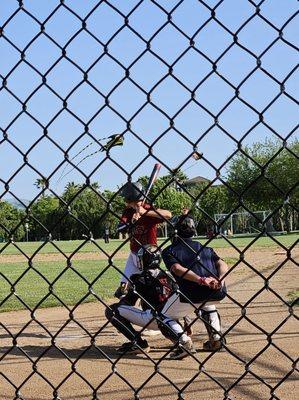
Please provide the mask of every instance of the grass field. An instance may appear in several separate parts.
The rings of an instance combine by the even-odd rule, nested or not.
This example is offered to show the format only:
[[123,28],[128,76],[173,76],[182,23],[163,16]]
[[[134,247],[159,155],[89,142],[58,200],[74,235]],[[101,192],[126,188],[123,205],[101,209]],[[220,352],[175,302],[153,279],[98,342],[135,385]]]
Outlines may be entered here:
[[[71,267],[67,267],[65,261],[61,262],[40,262],[34,263],[34,268],[28,268],[28,264],[24,263],[20,263],[0,264],[0,312],[22,309],[26,308],[25,304],[31,308],[37,307],[42,308],[57,306],[65,304],[70,305],[74,305],[79,302],[89,302],[96,301],[96,295],[104,300],[112,298],[121,278],[121,274],[115,267],[123,271],[126,259],[118,259],[115,266],[109,265],[103,260],[92,261],[88,260],[73,262]],[[224,258],[229,265],[232,265],[238,260],[233,258]]]
[[[2,259],[0,263],[0,312],[28,308],[32,309],[36,307],[42,308],[63,305],[73,305],[79,302],[87,302],[96,301],[97,296],[104,300],[111,298],[119,282],[121,275],[116,268],[123,270],[128,250],[128,244],[122,247],[123,241],[113,240],[107,245],[101,240],[96,243],[110,255],[120,247],[123,254],[113,256],[114,265],[109,265],[107,260],[103,259],[99,260],[77,259],[73,260],[71,266],[67,265],[66,259],[59,261],[33,261],[33,267],[28,268],[28,263],[24,262],[24,258],[19,262],[5,262],[6,258],[20,254],[18,247],[29,256],[40,249],[39,253],[48,254],[58,253],[57,249],[50,243],[44,246],[40,243],[33,242],[25,243],[17,243],[17,248],[11,244],[1,253]],[[93,243],[87,243],[81,248],[83,241],[61,241],[54,244],[65,253],[71,253],[78,249],[80,253],[89,253],[100,252],[99,248]],[[285,235],[276,237],[284,246],[290,247],[298,242],[298,235]],[[269,247],[278,248],[277,244],[269,238],[262,237],[253,244],[254,248]],[[251,243],[254,238],[235,238],[230,239],[234,246],[242,248]],[[231,246],[223,239],[215,239],[209,244],[215,248],[226,248]],[[224,259],[230,266],[237,262],[237,258],[228,257]]]
[[[56,253],[60,251],[57,248],[66,253],[71,253],[79,249],[80,252],[99,252],[99,246],[110,254],[118,248],[128,251],[130,246],[122,240],[111,239],[109,244],[105,244],[104,241],[99,239],[100,240],[96,240],[97,245],[89,242],[85,242],[81,240],[69,241],[56,241],[52,243],[36,242],[17,242],[16,245],[10,244],[0,243],[0,255],[7,255],[20,254],[20,249],[28,255],[32,255],[36,250],[40,253]],[[274,240],[270,237],[261,237],[257,239],[254,237],[241,237],[229,238],[229,240],[235,247],[245,247],[252,243],[252,246],[259,247],[274,247],[279,245],[275,241],[287,247],[290,247],[294,244],[298,243],[299,235],[297,234],[281,235],[274,236]],[[220,238],[216,238],[209,242],[209,246],[215,248],[222,248],[231,247],[231,244],[224,239]],[[203,244],[207,242],[207,238],[198,238]],[[159,242],[162,243],[164,240],[160,238]]]
[[[34,264],[34,268],[28,269],[28,265],[25,263],[0,264],[0,306],[1,312],[27,308],[22,301],[32,309],[37,306],[43,308],[57,306],[64,304],[73,305],[81,301],[88,302],[96,300],[96,297],[88,291],[92,286],[92,292],[102,299],[106,300],[112,296],[117,287],[121,275],[114,267],[108,266],[106,261],[101,260],[97,261],[89,261],[85,260],[79,263],[74,262],[72,267],[67,267],[65,262],[43,262]],[[122,270],[124,267],[125,259],[117,261],[117,266]],[[14,294],[11,290],[13,284]],[[5,298],[8,299],[1,305]],[[58,298],[63,302],[61,303]]]

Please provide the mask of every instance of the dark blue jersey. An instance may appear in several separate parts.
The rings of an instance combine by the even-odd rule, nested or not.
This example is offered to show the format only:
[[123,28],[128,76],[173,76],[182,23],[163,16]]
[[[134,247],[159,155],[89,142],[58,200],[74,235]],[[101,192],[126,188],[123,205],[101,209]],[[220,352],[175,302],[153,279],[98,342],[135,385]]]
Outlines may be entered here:
[[[204,247],[198,242],[191,239],[179,239],[171,245],[165,248],[162,253],[162,257],[166,267],[170,270],[172,266],[176,263],[180,264],[185,268],[192,271],[199,276],[204,277],[212,277],[219,278],[218,270],[216,266],[216,261],[220,259],[212,248]],[[224,287],[218,290],[213,290],[206,286],[184,279],[184,276],[179,277],[175,276],[177,282],[181,293],[181,301],[197,303],[207,300],[222,300],[226,294],[226,288]]]

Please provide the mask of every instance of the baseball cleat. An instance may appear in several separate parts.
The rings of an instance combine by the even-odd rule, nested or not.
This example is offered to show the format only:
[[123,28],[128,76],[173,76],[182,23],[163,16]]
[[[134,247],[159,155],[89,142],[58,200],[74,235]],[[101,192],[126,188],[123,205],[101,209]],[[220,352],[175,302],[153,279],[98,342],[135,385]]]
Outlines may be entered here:
[[170,354],[169,359],[174,360],[179,360],[183,359],[187,357],[191,354],[196,354],[196,350],[191,340],[190,340],[186,342],[178,345],[177,349],[176,349]]
[[209,340],[205,342],[204,342],[203,346],[203,350],[212,352],[217,351],[221,349],[222,349],[223,345],[221,340],[220,339],[218,340]]
[[142,340],[142,339],[137,343],[131,342],[127,342],[125,343],[117,349],[117,352],[120,354],[132,354],[147,353],[150,351],[150,347],[147,342],[146,340]]

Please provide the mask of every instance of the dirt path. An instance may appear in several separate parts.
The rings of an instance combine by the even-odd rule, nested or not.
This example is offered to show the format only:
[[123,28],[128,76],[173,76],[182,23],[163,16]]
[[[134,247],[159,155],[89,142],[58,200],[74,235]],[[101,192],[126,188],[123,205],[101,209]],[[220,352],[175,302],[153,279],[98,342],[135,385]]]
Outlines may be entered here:
[[[89,303],[76,308],[73,313],[73,320],[69,319],[69,312],[63,308],[41,309],[32,317],[28,311],[13,312],[0,314],[0,400],[22,399],[27,400],[48,400],[52,399],[71,400],[119,400],[148,399],[175,400],[179,398],[178,391],[182,391],[182,400],[220,400],[224,399],[245,400],[296,400],[298,391],[298,369],[294,362],[298,354],[298,309],[294,307],[294,316],[283,301],[288,299],[288,293],[297,287],[298,250],[292,254],[294,261],[286,261],[284,254],[275,254],[273,249],[257,249],[245,253],[245,262],[240,262],[231,272],[228,279],[229,296],[219,307],[227,340],[226,350],[211,355],[201,351],[202,342],[206,340],[206,333],[201,321],[196,321],[193,338],[197,349],[196,357],[174,362],[165,358],[169,349],[167,340],[158,336],[148,338],[152,349],[148,356],[142,355],[119,358],[115,350],[124,340],[110,325],[106,325],[102,303]],[[237,257],[231,249],[220,249],[221,257]],[[268,290],[264,286],[264,278],[269,278]],[[18,335],[15,347],[13,343],[13,335]],[[20,395],[15,397],[19,389]]]
[[[50,262],[61,261],[65,260],[73,254],[71,253],[67,253],[63,254],[59,253],[43,253],[45,254],[38,253],[33,259],[33,261],[38,262]],[[106,260],[107,258],[105,254],[96,252],[78,252],[73,255],[72,260]],[[23,255],[20,254],[16,255],[0,255],[0,264],[26,262],[29,260]],[[127,251],[117,251],[117,259],[125,259],[128,255]]]
[[[271,261],[272,263],[279,259],[277,256],[281,256],[286,253],[278,247],[276,248],[272,248],[266,247],[262,248],[258,248],[249,248],[245,253],[246,258],[252,259],[254,254],[266,261],[268,256],[271,257]],[[60,261],[65,260],[73,254],[71,253],[67,253],[63,254],[59,253],[38,253],[33,259],[33,261],[40,262]],[[98,252],[77,252],[72,257],[73,260],[103,260],[107,259],[106,255],[102,253]],[[23,262],[27,262],[28,258],[21,254],[15,255],[0,255],[0,264],[14,263]],[[217,254],[224,258],[226,257],[239,258],[239,252],[233,248],[220,248],[216,250]],[[117,251],[117,259],[125,259],[128,255],[127,251]],[[293,248],[292,252],[292,256],[298,254],[298,250]],[[238,249],[242,251],[243,247]]]

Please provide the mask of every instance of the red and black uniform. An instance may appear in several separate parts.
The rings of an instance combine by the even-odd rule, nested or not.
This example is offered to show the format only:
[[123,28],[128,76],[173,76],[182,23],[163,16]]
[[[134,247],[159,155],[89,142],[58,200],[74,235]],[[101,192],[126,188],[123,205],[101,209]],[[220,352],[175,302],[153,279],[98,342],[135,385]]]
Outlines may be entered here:
[[[154,269],[148,270],[141,273],[132,275],[131,280],[133,285],[129,290],[126,296],[117,303],[107,307],[105,314],[108,320],[127,338],[131,341],[140,342],[140,332],[135,330],[132,324],[142,327],[147,327],[155,329],[160,329],[165,336],[174,340],[178,340],[179,336],[175,333],[171,327],[171,323],[176,323],[170,318],[165,317],[161,312],[165,304],[169,298],[177,289],[177,285],[173,277],[168,273],[158,268]],[[133,306],[138,299],[140,299],[147,304],[147,310],[142,310]]]
[[[150,244],[155,245],[157,244],[157,225],[162,222],[162,218],[153,217],[149,217],[146,213],[140,217],[136,222],[132,222],[133,215],[135,214],[135,210],[132,208],[126,208],[121,218],[121,222],[127,224],[129,230],[130,236],[130,250],[135,253],[136,253],[142,245]],[[147,210],[151,210],[153,208],[148,204],[144,204],[143,208]]]

